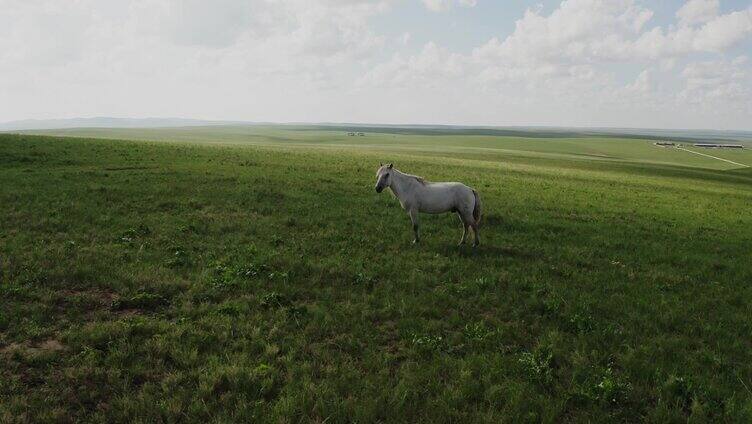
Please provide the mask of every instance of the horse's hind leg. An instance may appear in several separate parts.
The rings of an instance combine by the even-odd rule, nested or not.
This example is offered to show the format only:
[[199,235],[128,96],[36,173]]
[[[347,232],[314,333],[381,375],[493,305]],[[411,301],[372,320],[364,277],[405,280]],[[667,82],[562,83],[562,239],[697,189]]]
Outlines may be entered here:
[[409,212],[413,228],[414,234],[414,239],[413,244],[416,244],[420,242],[419,227],[419,222],[418,213],[417,209],[411,209]]
[[479,233],[479,225],[477,222],[473,222],[471,225],[474,235],[474,241],[473,246],[475,247],[479,246],[480,242]]
[[[474,235],[474,241],[473,246],[478,246],[480,242],[478,228],[479,226],[472,214],[472,210],[465,209],[460,211],[460,215],[464,225],[465,225],[465,230],[467,233],[467,228],[470,227],[472,228]],[[464,240],[464,234],[463,237]]]
[[458,245],[464,245],[466,242],[469,225],[458,211],[458,216],[462,225],[463,229],[463,231],[461,239]]

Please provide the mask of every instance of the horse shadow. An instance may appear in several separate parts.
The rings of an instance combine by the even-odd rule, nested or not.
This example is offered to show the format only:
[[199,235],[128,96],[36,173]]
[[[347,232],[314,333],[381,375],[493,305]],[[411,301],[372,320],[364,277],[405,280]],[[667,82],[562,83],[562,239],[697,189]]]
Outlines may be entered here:
[[457,256],[465,258],[475,258],[492,259],[511,258],[528,261],[533,261],[541,258],[543,256],[539,253],[511,246],[502,246],[482,243],[478,246],[474,247],[470,244],[458,246],[456,245],[442,247],[438,253],[448,256]]
[[505,258],[510,259],[510,258],[527,261],[534,261],[542,258],[544,256],[539,252],[533,251],[528,248],[510,245],[502,245],[489,243],[483,239],[484,230],[496,233],[509,233],[524,230],[527,225],[510,219],[506,219],[496,214],[484,215],[481,225],[481,244],[476,247],[472,247],[472,233],[468,237],[468,243],[464,245],[451,244],[440,247],[436,253],[442,254],[446,256],[457,256],[465,258],[498,259]]

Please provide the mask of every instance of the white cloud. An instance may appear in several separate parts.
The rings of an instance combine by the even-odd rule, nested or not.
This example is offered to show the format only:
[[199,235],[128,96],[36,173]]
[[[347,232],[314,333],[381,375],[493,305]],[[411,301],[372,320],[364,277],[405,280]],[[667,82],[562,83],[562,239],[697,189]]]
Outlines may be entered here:
[[[560,61],[618,61],[655,59],[681,56],[696,52],[722,52],[752,34],[752,8],[723,15],[699,14],[693,7],[683,14],[684,24],[678,27],[644,29],[653,16],[652,11],[636,4],[633,0],[568,0],[561,3],[560,7],[548,16],[541,15],[539,10],[528,10],[523,18],[517,21],[514,33],[502,41],[496,38],[475,50],[475,56],[480,59],[497,60],[501,58],[523,62],[547,60]],[[700,26],[690,24],[703,22]]]
[[411,33],[409,32],[405,32],[399,37],[398,41],[399,39],[400,44],[404,45],[408,45],[409,44],[412,37]]
[[[677,10],[670,23],[658,22],[648,2],[633,0],[564,0],[553,9],[531,8],[515,20],[512,32],[500,33],[473,48],[451,49],[441,43],[420,41],[444,39],[435,29],[417,22],[402,24],[376,17],[400,12],[405,3],[397,0],[219,0],[210,4],[197,0],[0,0],[0,120],[83,115],[168,116],[287,121],[376,121],[511,124],[578,124],[661,125],[748,126],[752,122],[750,62],[736,56],[734,47],[752,39],[752,7],[722,13],[716,0],[690,0]],[[410,0],[433,11],[452,11],[477,5],[475,0]]]
[[174,0],[80,0],[73,2],[50,0],[0,0],[0,100],[0,121],[33,117],[54,117],[104,115],[147,116],[175,116],[278,120],[293,119],[322,119],[332,108],[310,103],[327,90],[348,91],[347,82],[360,62],[381,49],[386,38],[372,30],[369,19],[390,10],[393,0],[226,0],[221,9],[208,8],[201,2],[185,2]]
[[358,86],[381,86],[408,87],[416,85],[429,86],[438,86],[450,79],[462,76],[465,70],[466,58],[461,55],[452,53],[446,49],[440,47],[432,42],[428,42],[418,54],[407,57],[398,54],[393,56],[391,60],[376,66],[365,74],[359,81]]
[[692,47],[698,51],[703,51],[720,52],[734,45],[752,33],[752,7],[746,10],[733,12],[726,15],[718,16],[708,21],[698,30],[694,39]]
[[720,107],[726,110],[729,106],[746,108],[752,111],[752,75],[747,66],[749,61],[744,55],[731,60],[708,61],[693,63],[686,66],[681,75],[685,83],[684,89],[680,92],[678,97],[682,101],[702,106],[706,109],[711,109]]
[[171,0],[156,2],[143,2],[140,6],[149,9],[153,14],[151,18],[159,23],[155,27],[163,30],[164,34],[177,44],[182,45],[191,45],[211,47],[223,47],[234,43],[246,28],[252,28],[257,32],[266,32],[258,29],[264,22],[255,13],[261,2],[256,1],[240,2],[232,0],[215,0],[211,2],[207,2],[200,0]]
[[[5,84],[13,84],[14,79],[26,80],[38,70],[49,79],[75,77],[111,78],[151,74],[169,73],[174,77],[183,74],[195,77],[233,71],[240,74],[235,76],[299,74],[300,79],[321,79],[328,67],[364,56],[383,45],[385,39],[370,28],[367,19],[390,8],[390,0],[283,0],[279,1],[255,0],[221,0],[221,4],[190,0],[137,0],[129,2],[82,0],[75,2],[6,0],[5,9],[12,11],[8,15],[0,14],[0,69],[4,70]],[[99,70],[99,76],[92,75],[93,70]],[[44,66],[28,66],[37,62]]]
[[653,83],[651,74],[651,70],[643,70],[638,76],[636,80],[632,83],[626,86],[626,90],[637,93],[645,94],[649,94],[653,92]]
[[688,0],[677,12],[676,14],[681,25],[692,25],[700,23],[705,23],[713,19],[718,16],[720,5],[720,0]]
[[87,29],[93,17],[84,8],[68,7],[64,4],[56,2],[41,4],[34,2],[11,1],[10,3],[0,5],[2,12],[0,16],[0,63],[15,63],[29,65],[35,64],[44,66],[55,63],[64,63],[78,59],[81,55],[81,46],[85,44],[87,39]]
[[528,9],[522,18],[516,22],[514,32],[504,40],[494,38],[473,53],[480,60],[497,60],[501,58],[517,62],[573,60],[587,60],[620,56],[628,46],[628,40],[637,36],[653,15],[652,11],[637,5],[631,0],[602,1],[594,0],[566,0],[548,16],[542,15],[540,9]]
[[[604,110],[621,113],[631,109],[642,122],[648,123],[660,112],[675,116],[681,111],[688,115],[695,109],[687,99],[715,99],[714,105],[737,119],[743,117],[749,106],[740,101],[748,91],[741,88],[740,70],[747,66],[738,64],[722,83],[707,89],[709,81],[698,82],[695,68],[709,65],[692,65],[691,57],[706,52],[722,53],[749,36],[752,8],[720,15],[713,2],[690,2],[678,12],[679,26],[650,27],[654,12],[632,0],[566,0],[547,16],[540,8],[530,9],[516,22],[514,31],[505,38],[493,38],[470,52],[454,53],[431,42],[413,56],[397,54],[389,61],[372,69],[359,81],[362,86],[394,87],[404,91],[406,87],[429,89],[453,88],[444,91],[464,90],[468,93],[493,93],[503,97],[507,105],[516,104],[518,108],[537,102],[560,108],[559,112],[586,109],[588,104],[600,113]],[[614,68],[622,64],[647,66],[628,83],[618,82]],[[680,81],[674,70],[678,61],[689,62]],[[686,84],[685,89],[674,89],[678,84]],[[727,63],[720,68],[731,71]]]
[[429,10],[433,12],[445,12],[452,9],[456,5],[464,7],[475,7],[477,4],[477,0],[421,0],[425,7]]

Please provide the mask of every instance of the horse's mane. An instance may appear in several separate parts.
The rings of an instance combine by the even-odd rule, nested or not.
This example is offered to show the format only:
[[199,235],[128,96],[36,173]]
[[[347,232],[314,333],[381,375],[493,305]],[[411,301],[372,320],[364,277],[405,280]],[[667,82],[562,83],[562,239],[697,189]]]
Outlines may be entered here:
[[405,173],[400,171],[400,173],[406,177],[412,178],[422,185],[426,185],[428,183],[427,182],[423,177],[415,175]]

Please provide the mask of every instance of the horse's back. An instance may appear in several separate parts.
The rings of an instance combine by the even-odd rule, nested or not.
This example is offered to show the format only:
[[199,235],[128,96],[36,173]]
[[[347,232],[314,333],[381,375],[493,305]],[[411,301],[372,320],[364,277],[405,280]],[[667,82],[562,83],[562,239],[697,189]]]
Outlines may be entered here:
[[439,191],[442,191],[449,194],[461,195],[468,194],[472,194],[472,189],[466,185],[462,183],[458,182],[440,182],[436,183],[429,183],[426,185]]
[[451,211],[458,211],[469,207],[471,212],[474,205],[474,196],[471,188],[459,182],[440,182],[436,183],[427,183],[425,186],[426,189],[421,204],[421,211],[429,213],[441,213]]

